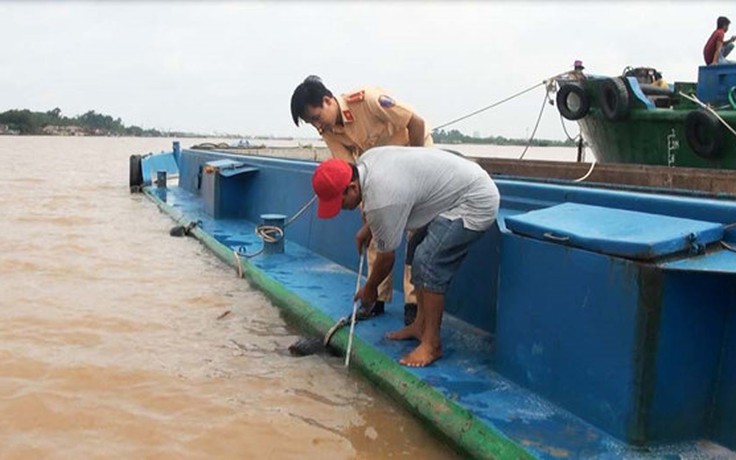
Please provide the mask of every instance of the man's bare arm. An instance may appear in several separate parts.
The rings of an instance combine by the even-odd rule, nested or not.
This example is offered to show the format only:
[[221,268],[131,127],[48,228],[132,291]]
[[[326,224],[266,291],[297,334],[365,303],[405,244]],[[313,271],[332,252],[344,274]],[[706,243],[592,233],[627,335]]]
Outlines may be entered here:
[[425,123],[423,119],[414,113],[408,122],[407,126],[409,141],[409,146],[424,146],[425,140]]

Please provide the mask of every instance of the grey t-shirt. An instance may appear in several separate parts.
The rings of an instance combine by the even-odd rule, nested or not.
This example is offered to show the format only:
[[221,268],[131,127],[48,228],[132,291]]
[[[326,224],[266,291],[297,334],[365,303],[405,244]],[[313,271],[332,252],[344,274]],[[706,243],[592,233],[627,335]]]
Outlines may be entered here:
[[369,149],[361,156],[357,163],[362,194],[363,208],[378,251],[383,252],[395,250],[400,244],[404,231],[422,228],[439,215],[452,220],[461,218],[465,228],[481,232],[491,226],[497,215],[499,204],[499,195],[497,187],[488,174],[477,164],[460,156],[432,147],[411,147],[386,146]]

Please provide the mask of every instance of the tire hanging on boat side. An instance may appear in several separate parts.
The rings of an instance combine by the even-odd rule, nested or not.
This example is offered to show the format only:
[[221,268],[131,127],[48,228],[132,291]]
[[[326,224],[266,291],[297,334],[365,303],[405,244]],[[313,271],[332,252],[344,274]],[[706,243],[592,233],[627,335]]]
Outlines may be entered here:
[[131,194],[132,193],[140,192],[143,184],[142,166],[141,159],[141,155],[130,155],[130,178],[129,182]]
[[556,102],[558,110],[563,117],[569,120],[574,121],[582,118],[586,116],[590,108],[590,99],[584,88],[577,84],[567,83],[561,86],[556,96]]
[[716,159],[722,152],[722,148],[724,140],[724,130],[721,124],[715,115],[705,110],[694,110],[689,112],[685,119],[685,132],[686,140],[691,149],[698,155],[706,159]]
[[630,99],[627,86],[622,78],[611,78],[603,81],[599,88],[599,104],[602,112],[607,119],[613,121],[623,120],[628,116],[630,108]]

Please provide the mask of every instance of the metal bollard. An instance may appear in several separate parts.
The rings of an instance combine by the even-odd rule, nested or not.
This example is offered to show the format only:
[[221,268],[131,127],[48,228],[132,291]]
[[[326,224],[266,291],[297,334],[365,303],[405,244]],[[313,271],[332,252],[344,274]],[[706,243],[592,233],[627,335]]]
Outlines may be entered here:
[[157,171],[157,187],[160,188],[166,188],[167,186],[167,172],[164,170],[161,170]]
[[[284,240],[283,235],[275,232],[268,232],[269,236],[273,237],[276,241],[266,241],[264,238],[263,245],[263,250],[264,254],[280,254],[284,252]],[[285,224],[286,216],[281,214],[262,214],[261,217],[262,221],[262,225],[267,226],[276,227],[282,230],[283,233]]]

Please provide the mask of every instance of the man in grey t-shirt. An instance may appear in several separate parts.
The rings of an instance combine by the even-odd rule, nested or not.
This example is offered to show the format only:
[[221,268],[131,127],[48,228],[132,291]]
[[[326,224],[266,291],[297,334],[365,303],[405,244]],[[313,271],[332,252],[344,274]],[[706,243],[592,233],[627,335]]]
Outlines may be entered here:
[[444,307],[444,294],[472,242],[478,239],[495,221],[499,205],[498,189],[487,173],[475,163],[436,148],[387,146],[370,149],[363,154],[354,166],[338,158],[326,161],[317,167],[311,181],[318,198],[318,218],[333,218],[343,209],[355,210],[362,202],[367,221],[355,236],[359,252],[372,239],[378,251],[374,267],[365,284],[354,297],[369,305],[377,299],[377,287],[393,267],[395,251],[405,230],[415,231],[408,244],[407,263],[412,265],[412,282],[417,289],[418,313],[415,321],[403,329],[387,334],[387,338],[396,340],[417,339],[421,342],[419,346],[400,360],[401,364],[414,367],[426,366],[442,356],[440,329]]

